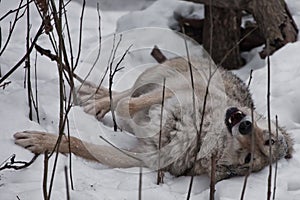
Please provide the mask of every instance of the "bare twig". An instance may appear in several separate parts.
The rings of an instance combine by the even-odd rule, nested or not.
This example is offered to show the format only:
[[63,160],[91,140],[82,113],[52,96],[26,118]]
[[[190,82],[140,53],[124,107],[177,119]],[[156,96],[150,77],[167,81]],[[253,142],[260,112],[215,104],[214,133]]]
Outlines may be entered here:
[[238,47],[241,42],[245,40],[248,36],[252,34],[258,27],[254,27],[253,29],[246,34],[229,50],[227,52],[224,56],[220,62],[221,63],[216,64],[219,66],[221,66],[225,61],[228,57],[233,51],[234,50]]
[[[246,188],[248,179],[253,169],[253,163],[255,147],[255,133],[254,135],[253,130],[252,128],[251,135],[251,152],[250,163],[249,170],[245,177],[242,191],[240,200],[243,200],[245,195]],[[254,106],[255,105],[251,104],[251,118],[253,124],[254,121]]]
[[66,199],[69,200],[70,200],[70,194],[69,187],[68,174],[68,170],[66,165],[64,168],[65,176],[66,190]]
[[[270,64],[270,58],[269,53],[268,51],[267,62],[267,114],[268,122],[269,140],[269,144],[272,144],[271,139],[272,141],[271,132],[271,123],[270,98],[270,87],[271,81]],[[272,145],[269,145],[269,167],[268,184],[267,199],[270,200],[271,198],[271,194],[272,174]],[[270,45],[269,43],[269,39],[267,39],[267,52],[268,50]]]
[[158,148],[158,160],[157,181],[157,185],[160,185],[158,184],[163,183],[163,173],[161,169],[160,168],[160,162],[161,140],[163,124],[163,112],[164,108],[165,94],[165,88],[166,78],[163,79],[162,97],[161,107],[160,120],[160,129],[159,133]]
[[[199,130],[197,130],[197,125],[195,125],[196,127],[197,135],[196,144],[195,155],[193,163],[193,167],[195,165],[198,153],[200,149],[202,141],[201,140],[202,129],[203,127],[205,114],[206,110],[207,98],[208,98],[210,82],[211,82],[213,76],[217,70],[219,68],[216,68],[214,72],[209,74],[205,91],[203,103],[202,107],[201,118],[199,126]],[[188,193],[187,200],[191,199],[190,198],[192,188],[194,177],[195,176],[191,176],[191,180],[190,181]],[[193,98],[195,98],[194,91],[193,93]],[[194,104],[193,106],[195,106],[195,101]],[[194,120],[195,122],[196,118]]]
[[0,56],[2,55],[6,48],[9,43],[9,42],[14,31],[16,25],[20,18],[24,15],[25,11],[19,15],[19,14],[22,9],[22,4],[24,0],[21,0],[19,4],[17,10],[16,8],[16,13],[13,21],[10,26],[8,35],[3,47],[0,51]]
[[[2,29],[0,25],[0,50],[2,47]],[[0,74],[0,78],[2,75],[3,74]]]
[[[117,131],[118,127],[117,123],[116,122],[116,118],[114,110],[114,103],[112,93],[113,80],[116,73],[124,68],[125,67],[120,67],[121,62],[122,63],[129,51],[132,46],[132,45],[129,46],[123,54],[122,56],[113,69],[113,67],[114,59],[115,61],[116,52],[122,40],[122,35],[120,35],[119,42],[118,40],[116,47],[113,43],[113,47],[111,53],[110,60],[108,68],[109,68],[109,91],[110,105],[110,109],[112,116],[114,127],[114,131]],[[114,38],[114,44],[115,42],[115,36]]]
[[4,82],[4,83],[0,85],[0,88],[4,89],[3,90],[12,82],[10,81],[6,81],[8,82]]
[[[275,200],[276,193],[277,181],[278,164],[278,159],[276,159],[275,166],[274,179],[273,194],[273,200]],[[276,114],[276,141],[278,141],[278,117]],[[275,144],[277,144],[276,149],[276,151],[280,150],[278,148],[278,143]],[[276,155],[278,155],[278,152],[276,152]]]
[[250,71],[249,82],[248,80],[248,85],[247,85],[249,89],[253,76],[252,77],[253,71],[253,69],[251,69]]
[[[50,50],[46,49],[45,49],[42,47],[36,44],[35,47],[36,50],[42,55],[44,55],[49,58],[49,59],[58,63],[59,61],[59,57],[56,55],[52,54]],[[84,83],[84,80],[74,72],[72,74],[74,78],[78,80],[79,82]],[[67,67],[66,66],[63,62],[62,64],[62,68],[63,67],[65,71]]]
[[141,162],[142,162],[142,160],[130,154],[116,146],[102,136],[99,136],[100,138],[101,139],[107,143],[111,146],[114,147],[114,148],[127,156],[131,157],[132,158]]
[[85,8],[86,1],[84,0],[83,0],[82,11],[81,10],[80,21],[79,33],[79,37],[78,41],[79,39],[78,49],[76,61],[74,66],[74,70],[78,64],[81,52],[82,35],[83,19],[84,12]]
[[[67,37],[69,45],[70,57],[71,66],[73,73],[74,71],[74,57],[73,52],[72,39],[70,31],[69,24],[68,20],[67,13],[65,6],[64,7],[64,16],[65,20],[66,24],[65,22],[67,33]],[[80,31],[82,31],[81,28]]]
[[[28,116],[30,120],[33,120],[32,98],[31,98],[32,96],[31,91],[32,93],[31,80],[31,74],[30,57],[30,52],[27,56],[25,63],[25,67],[27,71],[27,96],[29,109],[29,113]],[[27,14],[27,20],[26,35],[27,33],[26,40],[26,51],[29,51],[30,43],[30,13],[29,0],[27,0],[27,8],[26,6]]]
[[[79,88],[79,91],[82,86],[85,81],[86,83],[87,78],[89,77],[91,73],[94,69],[100,57],[101,53],[102,34],[101,31],[101,17],[100,12],[99,3],[97,3],[97,7],[98,21],[98,50],[96,58],[91,68],[87,74],[84,78],[82,84]],[[95,90],[95,94],[97,93],[101,86],[108,71],[108,67],[107,67],[105,72],[98,86],[96,92]],[[95,95],[91,95],[92,98]]]
[[[56,6],[54,0],[50,0],[51,6],[51,7],[53,10],[53,16],[55,24],[55,28],[59,39],[59,44],[61,44],[61,46],[59,46],[60,52],[61,50],[61,57],[60,54],[58,51],[58,56],[62,58],[60,59],[63,60],[64,60],[64,64],[66,67],[65,69],[68,74],[70,89],[70,93],[72,93],[74,97],[73,100],[76,101],[76,95],[74,91],[74,84],[73,75],[73,71],[70,66],[68,59],[68,56],[65,43],[64,40],[62,26],[62,10],[64,6],[63,1],[64,0],[60,0],[59,3],[59,9],[62,9],[57,12]],[[63,66],[61,61],[60,63],[60,66]]]
[[[0,50],[2,47],[2,29],[0,25]],[[2,75],[3,74],[0,74],[0,78]]]
[[40,123],[39,110],[38,95],[38,86],[37,71],[37,52],[36,50],[35,57],[34,69],[35,71],[34,75],[35,81],[35,102],[34,106],[37,117],[37,122]]
[[[22,9],[27,6],[27,2],[26,4],[19,6],[18,7],[18,8],[11,10],[10,10],[2,16],[0,18],[0,22],[10,15],[11,14],[16,13],[14,12],[19,12],[20,10],[21,9]],[[32,1],[29,1],[30,4],[33,0],[30,0]]]
[[[74,190],[73,174],[72,173],[72,157],[71,146],[71,142],[70,142],[71,140],[69,124],[69,120],[67,118],[67,133],[68,141],[69,157],[69,168],[70,168],[69,172],[71,187],[72,190]],[[70,102],[68,106],[71,106]],[[68,109],[66,108],[65,108],[66,110]],[[70,100],[70,97],[69,98]]]
[[0,165],[0,171],[4,170],[5,169],[11,169],[18,170],[29,167],[36,159],[39,155],[40,154],[35,154],[33,158],[28,162],[24,161],[17,161],[15,160],[16,156],[17,155],[13,154]]
[[48,159],[49,159],[48,155],[48,151],[45,151],[44,156],[44,166],[43,181],[43,187],[42,185],[43,190],[43,194],[44,200],[48,200],[47,186],[48,172]]
[[[63,68],[62,64],[63,54],[64,43],[63,39],[62,24],[62,12],[63,0],[59,0],[59,9],[58,16],[54,14],[56,31],[59,39],[58,52],[58,57],[59,59],[57,67],[58,67],[59,85],[59,94],[60,98],[59,103],[59,136],[57,140],[56,153],[50,181],[49,189],[48,194],[48,199],[50,199],[54,181],[54,175],[55,175],[58,158],[61,139],[62,139],[64,127],[65,126],[64,109],[64,96],[65,98],[64,89]],[[53,10],[57,10],[55,5],[54,0],[51,0],[52,8]],[[65,58],[65,62],[67,60],[66,56]]]
[[214,154],[212,154],[211,159],[211,170],[210,185],[210,200],[214,200],[214,194],[216,190],[215,188],[216,180],[216,155]]
[[[185,47],[187,55],[188,62],[190,75],[191,81],[192,93],[193,111],[194,113],[196,113],[195,89],[194,84],[193,70],[190,59],[189,51],[187,43],[187,40],[185,36],[184,41]],[[197,140],[198,142],[198,137],[200,137],[201,132],[198,131],[197,126],[196,118],[196,114],[195,114],[193,116],[193,124],[196,132],[197,138]],[[188,191],[187,200],[191,199],[190,198],[191,193],[194,179],[194,177],[192,174],[190,181]],[[194,165],[196,161],[197,154],[197,150],[196,151],[194,161],[192,165]],[[183,34],[185,34],[185,30],[183,25],[182,28]],[[199,147],[200,149],[200,144],[197,143],[196,149],[198,149]]]
[[1,76],[0,83],[0,84],[8,78],[14,71],[20,67],[22,63],[26,60],[28,54],[30,54],[40,35],[42,34],[43,30],[44,24],[42,23],[39,28],[31,44],[31,45],[25,55],[20,59],[16,65],[9,70],[9,72],[7,72],[2,78]]
[[139,180],[138,195],[138,200],[142,200],[142,175],[143,175],[142,171],[142,167],[140,167],[139,174]]

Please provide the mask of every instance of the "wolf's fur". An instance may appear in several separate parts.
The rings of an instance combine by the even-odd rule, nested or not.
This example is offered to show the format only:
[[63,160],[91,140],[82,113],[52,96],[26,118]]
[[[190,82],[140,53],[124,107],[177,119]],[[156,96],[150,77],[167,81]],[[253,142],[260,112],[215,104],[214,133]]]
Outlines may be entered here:
[[[111,106],[108,90],[102,87],[98,88],[89,84],[83,85],[77,93],[85,112],[94,115],[100,120],[111,108],[115,111],[119,127],[133,133],[138,139],[139,145],[130,151],[122,152],[114,147],[97,145],[82,141],[72,136],[70,141],[72,153],[88,159],[94,160],[113,167],[125,167],[142,166],[154,169],[161,168],[177,176],[184,175],[197,175],[205,173],[210,174],[212,154],[216,157],[216,179],[220,180],[238,175],[244,175],[249,172],[251,154],[253,158],[253,171],[257,171],[269,164],[269,145],[272,145],[272,160],[274,161],[283,157],[290,158],[293,150],[291,137],[280,127],[278,139],[275,133],[276,127],[272,124],[271,142],[268,135],[267,121],[254,111],[254,119],[252,133],[242,135],[236,125],[228,129],[224,122],[227,108],[235,106],[251,120],[251,107],[253,103],[248,89],[241,80],[229,72],[218,68],[218,75],[213,75],[217,78],[211,79],[204,116],[201,115],[203,111],[203,102],[207,84],[209,67],[210,63],[204,59],[194,63],[193,71],[194,89],[191,85],[191,79],[188,62],[182,58],[176,58],[167,61],[161,65],[155,66],[147,70],[140,75],[131,89],[119,93],[113,92],[113,102]],[[47,150],[51,151],[55,145],[57,137],[53,134],[30,131],[15,133],[15,143],[24,147],[36,153],[41,153]],[[63,137],[60,152],[65,153],[69,152],[67,137]],[[202,130],[197,146],[197,133],[199,133],[201,117],[204,117]],[[165,99],[162,101],[162,83],[165,78]],[[254,136],[254,152],[251,151],[251,141]],[[163,117],[161,115],[161,105],[164,101]],[[161,147],[159,147],[160,128],[161,126]],[[193,100],[193,90],[195,95]]]

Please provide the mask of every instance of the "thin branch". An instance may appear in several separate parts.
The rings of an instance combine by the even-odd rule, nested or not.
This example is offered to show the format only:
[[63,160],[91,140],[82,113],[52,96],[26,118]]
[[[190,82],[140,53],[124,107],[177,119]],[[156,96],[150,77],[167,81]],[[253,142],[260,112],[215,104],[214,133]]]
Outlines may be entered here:
[[161,143],[162,132],[163,124],[163,112],[164,108],[165,94],[165,87],[166,79],[165,76],[163,80],[162,97],[161,107],[160,120],[160,129],[159,133],[158,148],[158,162],[157,181],[157,185],[160,185],[158,184],[163,183],[163,178],[164,176],[162,170],[160,168],[160,159]]
[[37,122],[40,123],[39,110],[38,94],[38,85],[37,70],[37,52],[36,50],[35,57],[34,69],[35,71],[34,75],[35,81],[35,102],[34,107],[36,112],[37,118]]
[[[248,179],[253,169],[254,152],[255,150],[255,135],[253,131],[253,128],[251,131],[251,150],[250,165],[249,170],[245,177],[242,191],[240,200],[243,200],[244,198],[247,185]],[[252,123],[253,123],[255,119],[254,118],[254,106],[255,105],[251,104],[251,117]]]
[[43,183],[42,187],[43,189],[43,194],[44,200],[48,200],[47,186],[48,172],[48,163],[49,159],[48,155],[48,151],[45,151],[44,156],[44,164]]
[[[275,200],[276,190],[277,184],[277,180],[278,164],[278,159],[276,159],[275,166],[274,179],[273,194],[273,200]],[[279,133],[278,129],[279,125],[278,127],[278,117],[276,114],[276,141],[278,141],[278,131]],[[275,144],[277,144],[276,151],[278,151],[279,150],[278,145],[278,143]],[[278,155],[278,152],[276,152],[276,155]]]
[[253,76],[252,77],[253,71],[253,69],[251,69],[250,71],[249,82],[248,80],[248,85],[247,85],[249,89]]
[[[45,49],[42,47],[36,44],[35,47],[36,50],[42,55],[44,55],[49,58],[49,59],[58,63],[59,61],[59,57],[57,55],[53,54],[52,54],[50,50]],[[74,72],[72,74],[74,78],[78,80],[79,82],[84,83],[84,80]],[[67,70],[67,68],[65,64],[63,63],[62,62],[62,66],[64,70]]]
[[[48,194],[48,200],[50,199],[54,181],[54,177],[56,170],[59,152],[60,145],[63,134],[64,127],[65,125],[64,120],[65,122],[64,113],[64,90],[63,69],[62,63],[63,55],[63,51],[64,45],[62,27],[62,10],[63,0],[59,0],[59,9],[58,16],[54,13],[55,24],[56,30],[59,40],[58,51],[58,55],[59,61],[57,65],[58,69],[59,83],[59,98],[60,96],[59,103],[59,136],[57,140],[57,145],[55,158],[51,176]],[[56,9],[54,1],[55,0],[51,0],[52,8],[55,11]],[[67,58],[65,55],[65,60],[66,62]]]
[[[2,29],[0,25],[0,50],[2,47]],[[0,73],[0,78],[2,76]]]
[[[200,151],[201,143],[202,143],[201,139],[202,129],[203,127],[205,114],[206,110],[207,98],[208,98],[210,82],[211,82],[212,78],[216,71],[217,71],[218,67],[217,67],[213,73],[210,72],[210,74],[208,78],[206,87],[203,102],[201,116],[201,118],[199,126],[199,130],[196,129],[197,133],[196,147],[195,151],[195,155],[194,160],[192,165],[194,166],[197,160],[197,156],[199,151]],[[191,176],[191,178],[189,186],[187,200],[191,199],[190,198],[192,188],[194,177],[195,176]],[[193,91],[193,98],[195,98],[194,93]],[[197,125],[195,125],[196,127],[197,129]],[[195,114],[196,116],[196,111]],[[196,117],[195,115],[194,117]]]
[[[98,21],[98,50],[96,58],[91,68],[87,74],[84,78],[83,81],[78,90],[80,90],[82,86],[86,81],[88,77],[89,77],[91,73],[94,69],[100,57],[101,53],[102,34],[101,31],[101,17],[100,12],[99,3],[97,3],[97,7]],[[92,97],[97,93],[101,86],[108,71],[108,67],[107,67],[105,72],[97,88],[97,89],[93,95],[90,96]],[[87,100],[89,100],[88,98]]]
[[24,0],[21,0],[16,11],[15,17],[12,24],[11,25],[9,29],[8,38],[7,36],[6,42],[5,42],[3,47],[0,51],[0,56],[2,55],[6,48],[9,43],[9,42],[14,31],[16,25],[20,18],[20,16],[22,16],[24,13],[20,15],[19,17],[19,15],[20,9],[21,11],[22,4]]
[[[270,57],[268,52],[267,61],[267,112],[269,137],[269,144],[272,144],[271,139],[272,141],[271,132],[271,123],[270,98],[270,86],[271,82],[270,65]],[[272,174],[272,145],[269,145],[269,167],[268,184],[267,199],[270,200],[271,198],[271,194]],[[269,43],[269,39],[267,39],[267,52],[268,50],[270,45]]]
[[69,200],[70,200],[70,194],[69,187],[68,174],[68,170],[66,165],[64,168],[65,177],[66,189],[66,199]]
[[3,84],[0,84],[0,88],[4,89],[3,90],[12,82],[10,81],[6,81],[8,82],[4,82]]
[[214,196],[216,189],[215,190],[216,180],[216,155],[214,154],[212,154],[211,159],[211,170],[210,185],[210,200],[214,200],[215,199]]
[[64,7],[64,16],[66,23],[67,35],[69,46],[70,54],[70,58],[72,71],[74,71],[74,63],[73,59],[74,61],[73,48],[72,43],[72,39],[70,31],[69,24],[68,20],[67,13],[65,6]]
[[32,42],[30,47],[26,53],[19,61],[19,62],[2,77],[1,76],[0,83],[0,84],[4,81],[16,70],[17,70],[26,59],[28,55],[29,54],[30,54],[40,35],[42,34],[43,30],[44,24],[42,23],[39,28]]
[[[0,17],[0,22],[10,15],[11,14],[16,13],[14,12],[19,12],[20,9],[22,9],[27,6],[27,3],[23,5],[18,7],[18,8],[11,10],[10,9],[7,13]],[[28,2],[30,3],[34,1],[32,0],[30,1]]]
[[254,27],[253,29],[246,34],[229,50],[227,52],[224,56],[220,62],[221,63],[216,64],[219,66],[221,66],[227,58],[233,51],[234,49],[235,51],[235,47],[236,49],[243,40],[244,40],[255,31],[258,27]]
[[[50,0],[51,4],[51,8],[53,9],[53,16],[55,24],[55,28],[58,36],[59,38],[59,44],[61,44],[60,48],[59,46],[59,51],[61,50],[62,55],[59,53],[58,54],[59,57],[61,57],[61,60],[64,60],[64,64],[66,67],[65,69],[68,74],[69,79],[70,91],[73,95],[74,96],[73,100],[76,101],[76,95],[74,91],[74,82],[72,74],[73,72],[69,64],[67,52],[64,40],[62,26],[62,10],[64,6],[63,4],[63,0],[60,0],[59,3],[59,9],[62,9],[57,12],[56,6],[54,0]],[[61,67],[62,62],[59,62]]]
[[[68,145],[69,151],[69,166],[70,170],[69,173],[71,185],[71,189],[74,190],[73,176],[72,171],[72,161],[71,144],[70,127],[69,119],[67,114],[66,113],[65,117],[67,128]],[[72,107],[72,94],[70,91],[68,99],[68,103],[65,104],[65,112],[68,113],[69,113],[69,112]],[[65,90],[64,93],[67,93]]]
[[[191,81],[192,93],[193,111],[195,113],[196,113],[196,109],[195,92],[194,80],[193,73],[193,69],[191,64],[189,51],[187,43],[187,40],[185,36],[184,38],[184,42],[187,55],[188,62],[190,75]],[[191,195],[192,188],[194,179],[194,177],[192,174],[190,181],[188,191],[187,200],[189,200]],[[198,137],[200,137],[201,132],[198,132],[196,118],[196,114],[194,114],[193,117],[193,124],[196,131],[197,139],[198,142]],[[195,157],[192,165],[194,165],[195,164],[197,155],[195,155]],[[182,28],[183,34],[185,34],[185,30],[183,25]],[[200,144],[197,143],[196,149],[200,148]],[[198,153],[194,153],[196,154]]]
[[39,155],[40,154],[35,154],[33,158],[28,162],[24,161],[17,161],[15,160],[16,156],[17,155],[13,154],[0,165],[0,171],[4,170],[5,169],[11,169],[18,170],[26,168],[30,166],[36,159]]
[[142,169],[144,168],[140,167],[139,174],[139,180],[138,195],[138,200],[142,200],[142,174],[143,176]]
[[79,40],[78,51],[76,61],[74,67],[75,69],[78,64],[81,52],[82,35],[83,19],[84,12],[85,8],[86,1],[84,0],[83,0],[82,11],[81,10],[80,20],[79,35]]
[[[125,67],[120,67],[120,65],[123,61],[125,57],[128,53],[132,45],[129,46],[123,54],[121,58],[115,66],[113,70],[113,64],[115,60],[117,50],[122,40],[122,35],[120,35],[119,40],[117,43],[117,45],[113,44],[113,46],[110,57],[109,62],[109,91],[110,105],[110,109],[112,116],[114,127],[114,131],[117,131],[118,127],[116,122],[116,118],[114,110],[114,103],[112,93],[113,80],[116,73],[124,68]],[[115,42],[115,36],[114,38],[114,44]]]
[[127,156],[131,157],[132,158],[141,162],[142,162],[142,160],[130,154],[116,146],[102,136],[99,136],[100,138],[101,139],[114,148]]
[[[25,63],[25,67],[27,71],[27,98],[28,102],[29,110],[28,116],[31,121],[33,120],[32,98],[31,98],[32,96],[31,91],[32,93],[31,80],[31,76],[30,78],[31,73],[30,58],[30,52],[27,56]],[[26,6],[27,14],[27,18],[26,35],[27,33],[26,40],[26,51],[29,51],[30,43],[30,13],[29,0],[27,0],[27,8]]]
[[74,184],[72,170],[72,160],[71,145],[71,138],[69,128],[69,120],[67,120],[68,134],[67,133],[68,138],[68,142],[69,154],[69,166],[70,170],[69,173],[71,185],[71,189],[74,190]]

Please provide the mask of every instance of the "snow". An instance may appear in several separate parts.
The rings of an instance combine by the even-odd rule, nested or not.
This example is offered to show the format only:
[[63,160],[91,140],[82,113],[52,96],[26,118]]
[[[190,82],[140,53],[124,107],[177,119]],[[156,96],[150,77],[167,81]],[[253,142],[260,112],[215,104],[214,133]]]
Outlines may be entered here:
[[[122,90],[131,86],[138,75],[144,70],[156,62],[148,55],[154,43],[159,45],[169,57],[184,54],[184,40],[173,42],[180,37],[165,28],[169,26],[177,27],[173,16],[174,11],[179,16],[202,17],[203,6],[185,2],[170,0],[147,1],[133,0],[121,4],[116,0],[101,0],[100,4],[102,21],[101,22],[103,41],[101,56],[101,64],[95,70],[89,80],[98,82],[111,50],[112,38],[112,33],[126,31],[117,55],[120,56],[129,45],[133,44],[132,51],[124,64],[125,68],[116,78],[115,89]],[[41,124],[28,120],[28,109],[26,99],[26,91],[23,86],[24,68],[20,68],[8,79],[12,83],[4,90],[0,89],[0,150],[0,162],[4,161],[13,154],[17,155],[17,160],[30,160],[33,155],[29,152],[14,144],[13,135],[16,131],[29,130],[39,130],[57,133],[58,121],[58,85],[56,65],[44,57],[39,56],[37,61],[38,71],[38,87]],[[278,115],[280,124],[284,126],[293,137],[295,141],[295,150],[294,157],[290,160],[281,159],[278,164],[278,174],[276,198],[280,200],[293,199],[300,199],[300,117],[299,110],[300,94],[299,90],[300,80],[300,57],[296,55],[300,52],[300,41],[287,45],[271,56],[271,107],[272,117]],[[75,190],[71,191],[71,199],[138,199],[138,168],[122,169],[111,169],[100,164],[89,162],[72,155],[72,166]],[[42,199],[43,156],[39,156],[37,160],[28,168],[19,171],[7,170],[0,171],[0,199],[16,199],[16,195],[21,199]],[[98,138],[100,134],[124,148],[128,148],[136,142],[134,138],[124,132],[121,134],[113,132],[111,127],[99,122],[93,117],[85,114],[80,107],[74,107],[70,114],[70,128],[73,135],[85,140],[97,143],[103,142]],[[156,185],[156,173],[147,169],[143,169],[143,199],[185,199],[190,177],[174,177],[166,172],[165,176],[165,184]],[[248,64],[243,69],[234,72],[248,83],[250,69],[254,70],[250,87],[258,111],[266,115],[266,61],[259,59],[258,52],[262,48],[258,48],[244,54]],[[89,0],[86,6],[84,24],[82,54],[77,72],[83,76],[87,73],[86,68],[91,66],[97,48],[98,34],[97,12],[95,8],[95,0]],[[2,75],[6,73],[18,60],[25,53],[25,28],[26,22],[23,18],[17,25],[16,30],[6,51],[0,58],[0,64]],[[259,172],[251,174],[248,183],[245,199],[265,199],[267,192],[267,183],[268,169],[266,168]],[[225,200],[239,199],[244,179],[242,176],[219,182],[216,186],[216,199]],[[60,154],[53,188],[52,199],[66,199],[64,173],[64,166],[68,164],[68,157]],[[81,0],[69,4],[67,9],[74,45],[74,51],[77,52],[77,46],[79,15],[81,8]],[[192,199],[208,199],[209,191],[209,181],[206,175],[195,177],[192,195]],[[300,26],[300,5],[298,1],[288,0],[286,1],[299,28]],[[9,10],[17,7],[16,1],[1,0],[0,9],[1,16]],[[39,17],[32,6],[32,34],[36,33],[39,23]],[[2,30],[2,38],[6,38],[10,18],[0,22]],[[44,36],[39,39],[38,43],[46,48],[50,48],[48,38]],[[49,170],[53,164],[52,158],[49,163]],[[189,43],[190,47],[194,48],[193,44]],[[145,10],[139,10],[148,6]],[[32,64],[35,56],[32,56]],[[146,29],[142,27],[153,27]]]

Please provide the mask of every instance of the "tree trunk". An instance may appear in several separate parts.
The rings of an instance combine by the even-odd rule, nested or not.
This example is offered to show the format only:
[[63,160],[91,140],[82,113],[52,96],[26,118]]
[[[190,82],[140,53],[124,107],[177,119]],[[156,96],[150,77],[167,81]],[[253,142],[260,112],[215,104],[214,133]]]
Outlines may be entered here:
[[[270,55],[283,46],[289,42],[293,42],[297,40],[298,29],[294,21],[291,16],[286,4],[283,0],[225,0],[185,0],[190,1],[221,8],[228,9],[228,13],[232,9],[240,11],[244,10],[252,14],[258,25],[259,29],[264,36],[265,40],[269,40],[270,45],[269,52],[267,52],[266,47],[260,54],[261,57],[264,58],[268,55]],[[219,33],[217,32],[213,34],[216,37]],[[212,15],[218,14],[216,12]],[[221,43],[218,45],[222,45]],[[216,39],[213,40],[217,41]]]
[[[243,61],[240,55],[240,52],[238,42],[240,39],[241,12],[231,9],[218,8],[216,7],[205,6],[205,16],[203,30],[203,46],[210,54],[215,63],[220,65],[227,69],[235,69],[240,67],[243,65]],[[212,14],[212,16],[209,15]],[[213,25],[213,27],[210,26]]]

